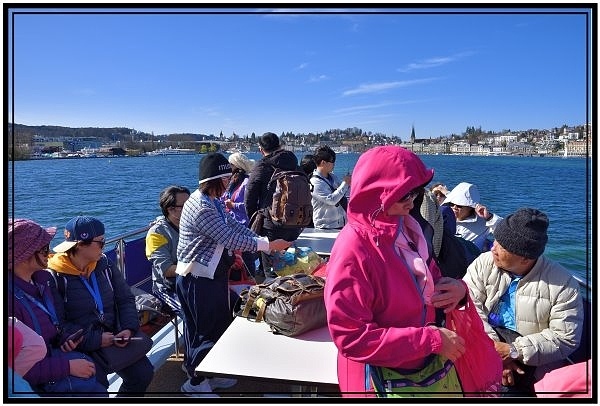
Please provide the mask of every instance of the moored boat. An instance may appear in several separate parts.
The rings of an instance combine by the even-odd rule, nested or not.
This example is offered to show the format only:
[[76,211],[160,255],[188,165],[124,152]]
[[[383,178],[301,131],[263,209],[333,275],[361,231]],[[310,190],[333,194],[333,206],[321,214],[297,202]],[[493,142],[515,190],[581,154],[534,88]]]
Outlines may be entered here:
[[195,149],[179,148],[173,148],[169,146],[170,147],[158,149],[147,153],[146,154],[146,155],[151,156],[174,155],[190,155],[197,154],[197,151]]

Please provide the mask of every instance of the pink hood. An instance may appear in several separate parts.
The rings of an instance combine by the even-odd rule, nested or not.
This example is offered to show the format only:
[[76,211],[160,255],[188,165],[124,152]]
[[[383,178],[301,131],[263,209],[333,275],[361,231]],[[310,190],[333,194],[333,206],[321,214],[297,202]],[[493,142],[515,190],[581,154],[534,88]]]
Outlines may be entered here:
[[389,216],[385,214],[388,208],[413,189],[427,184],[433,178],[433,170],[427,168],[415,154],[401,147],[385,146],[371,149],[360,157],[353,172],[348,211],[349,222],[341,231],[334,245],[327,269],[325,296],[329,329],[334,342],[338,349],[338,381],[342,392],[363,392],[367,390],[364,367],[368,364],[402,368],[419,368],[429,354],[439,352],[442,343],[439,331],[424,326],[435,320],[435,313],[432,307],[425,304],[421,290],[417,285],[413,274],[395,245],[399,232],[399,224],[403,223],[404,231],[418,245],[420,257],[427,261],[427,246],[418,222],[410,216]]
[[[384,146],[370,149],[359,157],[352,175],[351,191],[348,208],[348,215],[349,223],[357,223],[365,226],[374,227],[397,224],[397,218],[382,215],[390,206],[413,189],[428,184],[434,176],[434,169],[427,169],[418,156],[405,148],[394,146]],[[373,216],[377,217],[373,223]]]

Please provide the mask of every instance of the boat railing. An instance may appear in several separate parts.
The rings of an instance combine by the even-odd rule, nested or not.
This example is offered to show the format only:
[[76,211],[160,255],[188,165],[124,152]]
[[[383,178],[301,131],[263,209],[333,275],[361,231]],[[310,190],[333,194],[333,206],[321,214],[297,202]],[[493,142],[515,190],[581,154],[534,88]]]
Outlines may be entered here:
[[[150,227],[150,225],[106,239],[108,249],[104,252],[117,266],[130,286],[140,288],[152,295],[152,276],[151,265],[145,256],[145,236]],[[162,366],[164,362],[175,354],[175,359],[180,359],[179,340],[184,323],[180,317],[174,317],[158,331],[152,335],[153,345],[151,349],[146,355],[156,370]],[[121,377],[115,373],[108,374],[109,391],[114,397],[122,383]]]
[[145,236],[151,225],[146,226],[141,228],[136,229],[132,231],[117,235],[106,240],[106,246],[110,248],[110,244],[115,243],[114,248],[108,249],[105,253],[110,255],[110,251],[114,250],[115,255],[113,259],[121,272],[125,278],[129,282],[125,259],[126,247],[127,240],[133,237],[140,238],[140,234]]

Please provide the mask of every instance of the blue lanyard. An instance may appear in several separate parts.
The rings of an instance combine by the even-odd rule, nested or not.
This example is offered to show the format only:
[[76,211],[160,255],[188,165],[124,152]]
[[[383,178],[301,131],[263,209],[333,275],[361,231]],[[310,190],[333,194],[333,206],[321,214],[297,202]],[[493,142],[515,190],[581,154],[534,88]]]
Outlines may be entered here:
[[99,314],[100,321],[104,321],[104,315],[102,298],[99,289],[95,273],[92,272],[90,276],[92,283],[91,287],[87,279],[80,275],[80,277],[85,286],[92,296],[95,302],[97,310]]
[[59,325],[58,319],[57,317],[55,308],[52,302],[48,299],[44,293],[45,291],[42,286],[38,286],[43,299],[45,303],[42,303],[37,299],[29,294],[18,287],[15,287],[17,292],[21,293],[34,304],[43,311],[49,316],[51,320],[53,325],[58,329]]

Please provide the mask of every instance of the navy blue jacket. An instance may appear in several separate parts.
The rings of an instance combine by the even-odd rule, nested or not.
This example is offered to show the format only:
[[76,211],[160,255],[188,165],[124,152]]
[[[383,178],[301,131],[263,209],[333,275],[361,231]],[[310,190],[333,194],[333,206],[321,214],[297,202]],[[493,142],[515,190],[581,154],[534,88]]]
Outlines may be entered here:
[[139,320],[135,302],[135,298],[130,288],[119,269],[104,255],[97,263],[93,272],[96,276],[103,303],[104,319],[102,324],[96,309],[96,302],[79,276],[57,272],[55,276],[58,284],[57,295],[57,311],[64,321],[64,328],[66,332],[71,333],[83,328],[93,327],[85,334],[83,342],[77,348],[83,351],[93,351],[101,348],[101,336],[104,331],[110,331],[116,334],[125,329],[129,329],[135,333],[139,328]]

